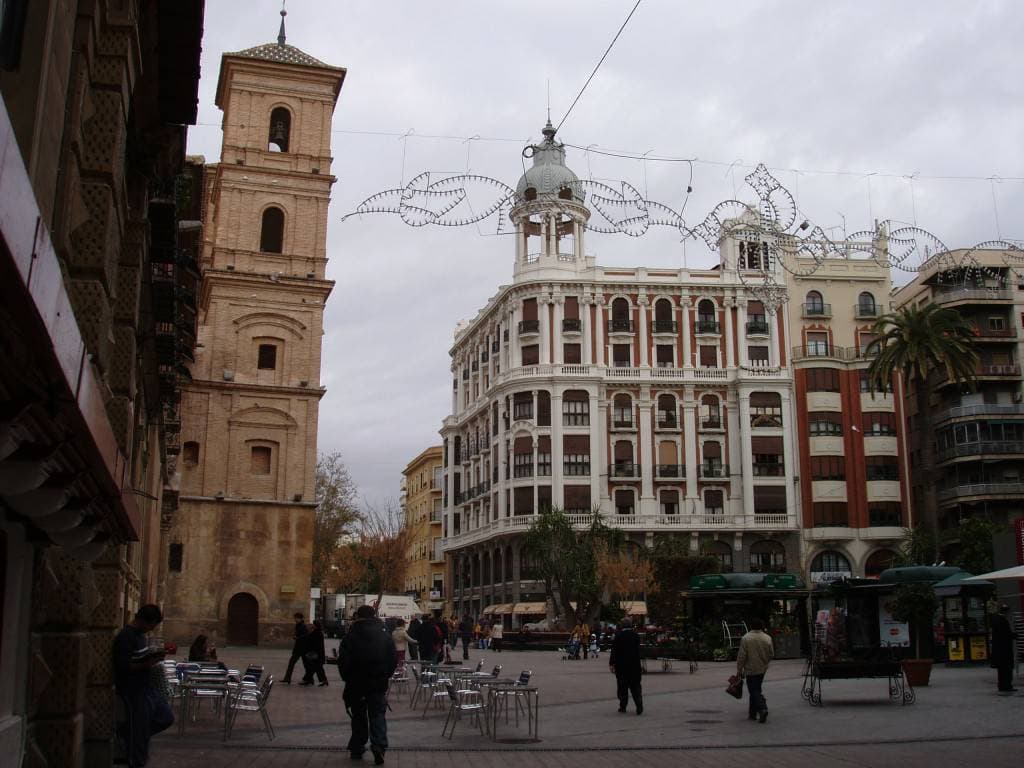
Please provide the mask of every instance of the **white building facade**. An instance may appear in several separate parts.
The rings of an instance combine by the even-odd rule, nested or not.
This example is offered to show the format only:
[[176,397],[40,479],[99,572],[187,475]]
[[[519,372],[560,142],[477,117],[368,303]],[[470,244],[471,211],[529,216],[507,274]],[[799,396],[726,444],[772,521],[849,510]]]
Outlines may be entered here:
[[444,421],[444,546],[451,562],[450,592],[455,612],[477,615],[498,605],[508,627],[520,626],[544,599],[543,585],[535,580],[522,545],[524,533],[544,507],[563,508],[582,529],[594,510],[633,541],[651,546],[658,535],[688,535],[692,550],[719,556],[724,570],[800,572],[800,498],[797,441],[788,424],[795,424],[788,313],[767,313],[735,266],[751,244],[730,236],[721,241],[721,267],[705,270],[601,267],[584,254],[589,211],[550,123],[519,186],[510,216],[516,231],[513,283],[502,287],[472,321],[459,325],[452,350],[452,412]]

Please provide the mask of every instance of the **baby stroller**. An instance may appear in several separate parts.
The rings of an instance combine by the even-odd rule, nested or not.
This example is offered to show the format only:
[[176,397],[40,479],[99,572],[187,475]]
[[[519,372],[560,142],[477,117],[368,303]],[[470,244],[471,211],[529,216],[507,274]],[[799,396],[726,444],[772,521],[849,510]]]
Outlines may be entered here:
[[569,642],[567,650],[567,658],[574,660],[578,660],[580,657],[580,653],[582,648],[582,644],[578,636],[573,636]]
[[598,657],[600,651],[598,642],[596,634],[591,634],[589,640],[589,646],[588,651],[591,657],[595,659]]

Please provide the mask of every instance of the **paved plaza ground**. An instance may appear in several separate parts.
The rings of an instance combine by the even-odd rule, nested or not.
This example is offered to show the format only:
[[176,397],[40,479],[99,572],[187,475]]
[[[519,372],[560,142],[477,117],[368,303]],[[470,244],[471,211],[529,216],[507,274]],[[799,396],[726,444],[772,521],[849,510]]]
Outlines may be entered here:
[[[525,742],[526,730],[502,725],[501,742],[492,743],[469,721],[461,722],[451,742],[440,735],[445,711],[410,711],[407,698],[394,702],[388,717],[390,745],[386,763],[409,768],[453,763],[480,768],[501,765],[552,767],[583,763],[589,768],[641,764],[645,766],[722,765],[794,766],[826,763],[837,766],[1015,766],[1024,765],[1024,694],[1002,695],[996,693],[995,670],[986,667],[958,668],[935,667],[930,687],[917,689],[917,703],[907,706],[888,703],[886,680],[824,681],[822,707],[811,707],[800,695],[803,661],[775,661],[764,684],[771,716],[764,725],[746,719],[746,700],[737,701],[724,694],[726,679],[734,670],[733,664],[703,662],[693,675],[679,662],[672,673],[652,672],[644,677],[645,714],[619,714],[605,654],[597,660],[562,661],[556,652],[471,651],[472,663],[483,657],[488,671],[495,662],[503,665],[502,676],[515,676],[523,669],[530,669],[541,692],[540,743]],[[176,728],[153,739],[151,768],[180,768],[195,766],[256,768],[351,765],[345,748],[349,730],[341,699],[342,685],[335,667],[328,667],[329,687],[275,686],[269,704],[277,739],[266,739],[257,714],[240,714],[231,742],[226,742],[208,706],[180,738]],[[233,667],[260,662],[279,681],[287,664],[287,650],[229,649],[221,649],[219,657]]]

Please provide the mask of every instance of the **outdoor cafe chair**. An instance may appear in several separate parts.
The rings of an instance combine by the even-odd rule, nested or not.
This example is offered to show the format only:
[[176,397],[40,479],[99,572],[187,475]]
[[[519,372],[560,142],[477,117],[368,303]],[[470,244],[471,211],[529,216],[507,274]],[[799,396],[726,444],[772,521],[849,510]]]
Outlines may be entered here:
[[494,689],[491,693],[495,701],[495,718],[504,707],[506,724],[508,720],[509,699],[513,700],[515,711],[515,721],[518,727],[519,712],[525,709],[523,705],[522,696],[515,688],[524,688],[529,685],[533,672],[529,670],[522,670],[518,678],[512,686]]
[[[445,694],[449,700],[450,704],[448,713],[442,729],[442,736],[447,735],[451,741],[457,723],[461,718],[463,713],[470,713],[476,720],[482,736],[484,732],[484,722],[480,716],[486,714],[486,706],[481,693],[475,690],[456,691],[451,682],[444,682]],[[449,723],[451,727],[449,732]]]
[[229,697],[225,717],[224,741],[229,739],[232,733],[235,721],[240,712],[258,712],[261,717],[269,740],[273,740],[276,736],[267,709],[267,703],[273,687],[273,675],[268,675],[261,686],[249,685],[242,685]]
[[408,669],[405,665],[398,665],[390,680],[388,689],[389,695],[392,690],[397,694],[404,694],[409,692],[410,679]]
[[423,686],[424,704],[423,712],[421,717],[425,718],[428,711],[432,703],[438,710],[443,706],[443,702],[447,697],[446,686],[453,685],[453,680],[450,674],[439,670],[435,675],[432,681],[427,685]]
[[415,683],[410,700],[410,708],[415,709],[421,695],[425,696],[432,691],[436,683],[438,675],[437,671],[433,669],[424,669],[419,671],[414,667],[410,667],[413,673]]
[[249,664],[246,668],[243,674],[243,679],[246,677],[252,677],[255,683],[259,683],[261,677],[264,671],[264,665],[259,665]]
[[485,661],[482,657],[478,663],[475,672],[479,673],[480,672],[482,671],[485,665]]
[[190,714],[192,721],[196,721],[201,704],[203,700],[212,700],[215,714],[219,716],[221,708],[228,692],[229,679],[227,673],[218,669],[200,669],[198,673],[190,673],[186,679],[191,683],[188,694],[190,709]]

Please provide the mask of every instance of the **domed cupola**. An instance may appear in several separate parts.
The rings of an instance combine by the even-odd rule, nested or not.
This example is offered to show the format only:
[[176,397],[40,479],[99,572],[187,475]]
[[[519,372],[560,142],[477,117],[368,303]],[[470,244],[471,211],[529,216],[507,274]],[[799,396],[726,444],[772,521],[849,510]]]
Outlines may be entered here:
[[581,203],[585,200],[577,175],[565,165],[565,150],[563,144],[555,140],[556,129],[551,125],[550,118],[542,131],[544,139],[540,144],[530,145],[524,150],[524,156],[533,159],[533,165],[521,176],[516,189],[517,201],[521,202],[550,197],[574,200]]
[[565,146],[554,139],[556,131],[549,119],[542,132],[545,139],[538,144],[527,146],[523,153],[524,157],[532,158],[533,164],[521,177],[517,185],[514,205],[508,214],[516,229],[516,264],[514,275],[517,280],[563,277],[566,272],[580,272],[587,268],[583,239],[590,213],[585,204],[583,186],[576,174],[565,165]]

